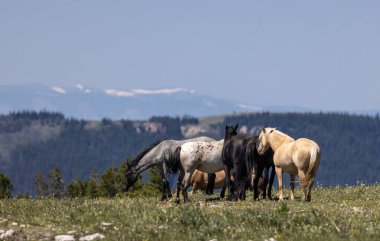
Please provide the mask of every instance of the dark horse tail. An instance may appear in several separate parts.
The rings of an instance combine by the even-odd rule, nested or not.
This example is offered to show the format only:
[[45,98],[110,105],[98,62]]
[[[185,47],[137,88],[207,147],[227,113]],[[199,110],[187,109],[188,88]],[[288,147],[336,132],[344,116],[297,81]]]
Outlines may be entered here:
[[169,155],[169,159],[167,161],[166,159],[166,164],[170,173],[176,173],[179,169],[180,162],[180,158],[181,146],[178,146],[175,151]]
[[[254,140],[250,140],[247,144],[246,146],[245,159],[247,171],[248,176],[249,174],[250,176],[252,172],[258,170],[252,170],[254,169],[255,159],[257,155],[256,145],[256,141]],[[255,173],[256,175],[258,174],[256,173]]]

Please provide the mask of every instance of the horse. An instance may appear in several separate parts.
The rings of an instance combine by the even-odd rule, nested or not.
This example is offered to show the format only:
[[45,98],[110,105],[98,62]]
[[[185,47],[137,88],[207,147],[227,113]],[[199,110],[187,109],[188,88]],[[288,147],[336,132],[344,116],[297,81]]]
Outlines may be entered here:
[[[247,145],[246,154],[246,158],[254,160],[251,161],[254,165],[251,172],[251,179],[249,183],[253,190],[255,178],[258,178],[257,188],[258,196],[262,196],[264,199],[268,196],[269,200],[273,199],[271,193],[275,175],[275,171],[273,159],[274,151],[270,148],[262,155],[259,154],[256,147],[258,142],[258,136],[254,136],[253,141]],[[255,171],[261,172],[261,175],[256,175]],[[269,170],[271,170],[270,179],[269,176]]]
[[221,156],[223,147],[224,139],[218,141],[196,142],[188,142],[177,148],[176,152],[179,152],[179,157],[181,165],[180,172],[177,185],[177,193],[176,202],[179,203],[180,201],[180,191],[182,191],[184,198],[184,203],[188,202],[187,190],[191,185],[190,181],[195,169],[208,173],[215,173],[224,170]]
[[[269,150],[261,155],[257,152],[256,147],[259,136],[253,137],[246,135],[237,135],[237,131],[238,125],[235,126],[226,126],[225,139],[222,155],[224,166],[225,164],[226,180],[226,186],[229,186],[229,182],[228,177],[231,169],[234,169],[234,178],[237,188],[237,197],[241,200],[245,200],[245,193],[247,186],[248,177],[253,174],[252,182],[250,183],[253,188],[254,195],[254,199],[257,200],[260,194],[258,188],[259,181],[262,177],[263,182],[259,188],[264,190],[262,191],[263,198],[266,198],[266,187],[268,183],[268,170],[272,167],[271,179],[269,183],[268,195],[271,200],[271,191],[274,178],[273,153]],[[230,193],[230,198],[236,198],[232,190]],[[224,190],[222,190],[222,194],[224,197]]]
[[273,149],[274,153],[273,159],[276,173],[278,177],[279,199],[283,200],[282,186],[283,184],[282,176],[283,172],[289,173],[291,178],[290,184],[291,188],[291,200],[294,200],[294,186],[295,176],[299,175],[300,184],[303,190],[302,200],[307,201],[311,201],[311,192],[316,174],[319,167],[321,156],[321,152],[317,143],[307,138],[294,139],[280,131],[276,130],[276,128],[263,128],[260,134],[257,149],[258,153],[261,154],[265,152],[270,146]]
[[[225,189],[229,187],[229,198],[234,200],[235,196],[234,192],[236,184],[237,188],[237,197],[241,200],[245,200],[245,192],[247,184],[248,176],[251,170],[252,164],[248,163],[245,157],[246,149],[246,145],[250,138],[248,135],[237,135],[237,131],[238,125],[232,126],[225,126],[225,135],[223,148],[222,153],[222,160],[224,168],[226,174],[225,179],[225,184],[221,194],[222,199],[225,194]],[[231,169],[235,170],[234,171],[234,179],[235,185],[231,185],[230,179],[231,175]]]
[[[220,189],[224,187],[225,174],[224,170],[215,173],[215,180],[212,187],[210,187],[210,185],[209,174],[203,172],[196,169],[193,174],[190,182],[192,187],[192,191],[189,193],[190,195],[198,191],[202,191],[207,193],[208,188],[214,189]],[[267,180],[265,180],[265,176],[263,172],[263,176],[259,179],[258,184],[258,192],[260,197],[260,195],[264,198],[266,198],[266,192]],[[251,173],[251,177],[248,184],[249,189],[253,189],[253,179],[255,178],[255,174]],[[270,181],[269,184],[270,184],[268,188],[268,195],[271,200],[271,190],[273,182],[274,181]],[[273,167],[273,172],[272,176],[274,177],[275,172]],[[231,177],[231,181],[233,182],[233,177]],[[272,180],[274,179],[273,177]]]
[[178,147],[187,142],[198,141],[215,141],[214,139],[204,136],[199,137],[180,141],[176,140],[165,140],[156,142],[141,152],[131,163],[132,164],[127,164],[127,167],[124,184],[123,191],[127,192],[130,187],[137,181],[140,174],[147,169],[155,165],[159,166],[163,182],[162,192],[163,192],[161,199],[162,200],[168,199],[172,196],[170,191],[169,178],[170,173],[176,173],[179,167],[179,162],[178,155],[175,155],[175,151]]
[[211,193],[213,193],[212,192],[214,188],[219,189],[223,187],[224,182],[225,174],[224,170],[214,173],[215,177],[211,190],[207,190],[210,188],[210,184],[211,180],[209,178],[209,174],[196,169],[193,174],[190,181],[192,188],[192,192],[190,193],[193,193],[199,190],[202,191],[206,192],[206,194]]

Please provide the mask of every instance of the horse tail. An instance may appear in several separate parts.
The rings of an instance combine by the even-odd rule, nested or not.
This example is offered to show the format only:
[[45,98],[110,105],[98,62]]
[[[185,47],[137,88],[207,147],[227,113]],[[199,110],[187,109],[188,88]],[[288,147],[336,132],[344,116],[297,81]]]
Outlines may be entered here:
[[320,149],[318,145],[316,144],[315,144],[311,146],[309,150],[310,161],[309,162],[309,166],[305,176],[306,182],[307,187],[313,183],[314,182],[315,174],[319,166],[320,158]]
[[181,146],[178,146],[175,151],[169,157],[169,158],[166,163],[169,171],[171,173],[175,173],[179,170],[180,158]]
[[[252,141],[251,141],[247,143],[246,147],[245,158],[247,170],[247,175],[250,175],[253,170],[254,162],[256,161],[255,158],[257,157],[256,148],[256,143]],[[256,174],[257,176],[257,173]]]

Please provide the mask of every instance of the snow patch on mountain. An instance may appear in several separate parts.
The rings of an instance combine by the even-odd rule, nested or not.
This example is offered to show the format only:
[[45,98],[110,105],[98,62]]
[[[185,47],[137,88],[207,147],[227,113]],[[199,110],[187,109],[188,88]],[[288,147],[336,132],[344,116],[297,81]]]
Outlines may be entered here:
[[195,92],[184,88],[166,88],[164,89],[151,90],[145,89],[133,89],[132,91],[137,94],[172,94],[182,92],[193,93]]
[[65,89],[57,86],[55,86],[51,87],[52,90],[60,94],[66,94],[67,92]]
[[85,87],[84,85],[80,84],[76,84],[77,89],[78,89],[87,94],[92,92],[91,91],[90,89]]
[[104,93],[111,96],[122,97],[130,97],[135,95],[135,93],[128,91],[119,90],[115,89],[106,89],[105,88]]

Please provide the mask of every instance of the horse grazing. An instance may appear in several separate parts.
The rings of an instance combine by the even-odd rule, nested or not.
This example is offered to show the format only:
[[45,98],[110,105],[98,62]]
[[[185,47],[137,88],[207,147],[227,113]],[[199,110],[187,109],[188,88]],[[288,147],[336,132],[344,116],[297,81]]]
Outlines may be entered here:
[[276,173],[278,177],[279,199],[283,200],[282,187],[283,183],[282,178],[283,171],[289,173],[291,177],[290,185],[291,187],[291,200],[294,200],[294,184],[295,176],[299,175],[300,184],[303,189],[302,201],[311,201],[311,192],[316,174],[320,163],[321,154],[319,146],[313,140],[302,138],[296,140],[274,128],[263,128],[259,136],[259,141],[257,149],[259,154],[263,153],[270,147],[273,149],[274,153],[273,159]]
[[175,150],[183,144],[187,142],[196,141],[216,141],[213,139],[208,137],[202,136],[203,137],[194,138],[186,140],[176,141],[178,140],[167,140],[159,141],[153,144],[149,147],[144,150],[133,160],[131,164],[128,164],[125,179],[125,184],[122,190],[126,191],[137,181],[140,174],[147,169],[155,165],[159,167],[161,174],[163,182],[162,192],[163,192],[161,200],[167,199],[172,196],[170,190],[169,179],[170,173],[176,173],[179,167],[179,152],[176,156]]
[[181,167],[177,185],[177,195],[176,202],[179,203],[180,201],[180,191],[182,190],[185,204],[188,200],[187,190],[191,185],[190,181],[195,169],[208,173],[215,173],[223,170],[224,168],[221,157],[224,140],[223,139],[218,141],[196,142],[188,142],[177,148],[180,153],[180,158]]

